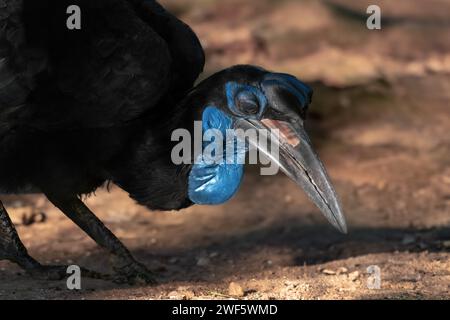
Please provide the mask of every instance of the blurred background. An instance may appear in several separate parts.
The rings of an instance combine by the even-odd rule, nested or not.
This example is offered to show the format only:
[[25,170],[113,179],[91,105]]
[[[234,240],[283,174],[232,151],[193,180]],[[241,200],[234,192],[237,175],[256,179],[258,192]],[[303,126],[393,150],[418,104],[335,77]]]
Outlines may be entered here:
[[[45,283],[32,280],[10,263],[0,262],[0,298],[182,298],[187,299],[243,297],[250,299],[353,299],[392,298],[405,299],[450,298],[450,1],[444,0],[257,0],[160,0],[162,4],[190,25],[199,36],[207,55],[207,65],[203,78],[217,71],[235,64],[256,64],[271,70],[293,74],[312,85],[315,91],[308,121],[308,129],[341,197],[349,228],[349,235],[341,235],[332,229],[300,190],[284,176],[260,177],[257,168],[249,167],[241,192],[227,205],[216,207],[193,207],[178,213],[151,212],[134,204],[125,193],[114,187],[110,192],[100,190],[86,202],[138,258],[160,274],[161,284],[155,287],[122,287],[102,281],[85,281],[81,292],[74,293],[66,291],[63,283]],[[107,271],[107,256],[97,246],[41,196],[13,197],[6,198],[6,205],[29,252],[45,263],[74,263],[94,269]],[[366,8],[372,4],[380,5],[382,12],[382,30],[368,30]],[[367,266],[378,265],[381,271],[381,290],[369,290]],[[36,211],[45,213],[46,219],[29,219]]]

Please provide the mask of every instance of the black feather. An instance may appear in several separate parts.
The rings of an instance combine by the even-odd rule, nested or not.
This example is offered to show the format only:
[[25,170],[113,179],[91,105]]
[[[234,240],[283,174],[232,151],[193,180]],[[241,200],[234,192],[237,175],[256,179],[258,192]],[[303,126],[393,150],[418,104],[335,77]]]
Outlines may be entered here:
[[[175,127],[183,112],[180,102],[193,85],[204,66],[204,54],[198,39],[189,27],[166,11],[155,1],[133,0],[7,0],[2,2],[0,14],[0,193],[39,192],[65,193],[78,195],[89,194],[108,181],[113,181],[129,192],[131,196],[141,203],[155,209],[176,209],[191,205],[186,196],[186,170],[170,164],[170,148],[166,139],[170,128]],[[79,5],[82,11],[82,30],[68,30],[66,26],[66,8],[70,5]]]

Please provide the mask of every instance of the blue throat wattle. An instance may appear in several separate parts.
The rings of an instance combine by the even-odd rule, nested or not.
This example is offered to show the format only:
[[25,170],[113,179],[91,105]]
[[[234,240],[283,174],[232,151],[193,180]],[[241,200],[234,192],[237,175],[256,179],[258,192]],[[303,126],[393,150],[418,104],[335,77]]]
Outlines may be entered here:
[[[216,107],[208,107],[203,111],[202,120],[203,133],[210,129],[219,130],[225,139],[221,141],[203,142],[203,150],[213,143],[222,144],[223,148],[222,161],[211,164],[211,160],[201,154],[197,156],[197,161],[193,166],[189,176],[189,183],[188,190],[190,200],[194,203],[204,205],[215,205],[224,203],[233,197],[237,193],[242,181],[244,170],[243,161],[235,161],[232,163],[227,163],[226,146],[226,131],[228,129],[232,129],[233,121],[231,117],[227,115]],[[235,152],[234,159],[236,160],[245,156],[246,150],[238,147],[234,148]],[[233,139],[232,143],[235,143]]]

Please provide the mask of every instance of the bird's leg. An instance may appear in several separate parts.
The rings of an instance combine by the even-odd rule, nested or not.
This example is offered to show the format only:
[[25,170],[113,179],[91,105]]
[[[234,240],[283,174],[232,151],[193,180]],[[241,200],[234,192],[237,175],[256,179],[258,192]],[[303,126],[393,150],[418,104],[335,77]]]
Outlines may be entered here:
[[120,241],[95,215],[79,198],[75,196],[71,197],[51,195],[47,194],[48,199],[85,232],[102,247],[109,251],[112,255],[113,261],[113,268],[117,275],[114,279],[116,282],[137,283],[141,282],[148,283],[155,283],[154,276],[144,265],[136,261],[128,250]]
[[[34,278],[46,280],[60,280],[67,277],[67,266],[46,266],[42,265],[34,259],[28,254],[27,250],[21,241],[17,232],[8,214],[1,201],[0,202],[0,260],[7,260],[16,263]],[[94,278],[101,278],[100,274],[86,270],[83,270],[86,276]]]
[[6,210],[0,200],[0,260],[9,260],[16,263],[26,270],[36,268],[39,266],[39,263],[30,256],[29,256],[27,251],[25,247],[21,241],[13,224]]

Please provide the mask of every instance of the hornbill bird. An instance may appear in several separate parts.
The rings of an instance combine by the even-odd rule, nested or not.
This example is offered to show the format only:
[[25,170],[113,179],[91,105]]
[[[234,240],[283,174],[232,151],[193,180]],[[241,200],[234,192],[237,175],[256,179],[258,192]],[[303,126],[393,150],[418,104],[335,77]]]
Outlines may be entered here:
[[[203,70],[205,58],[200,42],[191,29],[153,0],[2,0],[0,4],[0,194],[41,193],[102,247],[111,253],[116,280],[127,282],[143,281],[152,283],[154,276],[144,265],[136,261],[127,249],[82,202],[82,195],[90,194],[106,183],[114,183],[127,192],[136,202],[153,210],[178,210],[196,204],[211,205],[224,203],[237,192],[243,173],[243,165],[230,163],[210,165],[202,163],[176,165],[170,158],[174,143],[170,134],[179,127],[192,131],[194,121],[206,121],[211,128],[259,128],[280,127],[286,134],[272,137],[280,148],[279,167],[302,188],[333,225],[341,231],[346,233],[346,225],[337,197],[323,166],[313,149],[303,126],[306,111],[313,92],[307,85],[290,75],[270,72],[258,67],[244,65],[231,67],[214,75],[194,86],[195,81]],[[66,275],[66,266],[43,266],[27,253],[4,207],[0,201],[0,260],[6,259],[16,263],[34,277],[41,279],[60,279]],[[80,10],[81,28],[73,30],[67,27],[68,8],[76,4]]]

